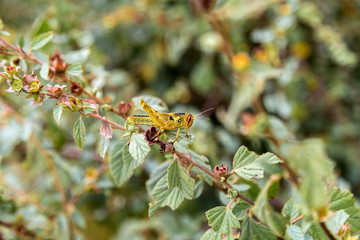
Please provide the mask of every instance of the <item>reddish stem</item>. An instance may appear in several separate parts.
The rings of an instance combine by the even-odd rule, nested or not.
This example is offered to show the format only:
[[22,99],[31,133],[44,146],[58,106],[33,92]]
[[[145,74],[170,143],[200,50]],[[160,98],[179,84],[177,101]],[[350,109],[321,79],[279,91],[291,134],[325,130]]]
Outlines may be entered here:
[[[125,127],[121,126],[110,120],[106,119],[107,122],[115,128],[118,129],[125,131],[126,131]],[[98,115],[100,114],[92,113],[88,113],[90,114],[86,114],[92,117],[96,118],[100,120],[103,120],[104,118],[105,117]]]

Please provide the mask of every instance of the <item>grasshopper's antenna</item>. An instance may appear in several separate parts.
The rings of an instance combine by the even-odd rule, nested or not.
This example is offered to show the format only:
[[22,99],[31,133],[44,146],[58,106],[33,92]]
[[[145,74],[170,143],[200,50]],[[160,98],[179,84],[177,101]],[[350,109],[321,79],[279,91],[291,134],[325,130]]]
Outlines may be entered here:
[[202,117],[198,117],[193,119],[207,120],[210,120],[210,118],[204,117],[206,118]]
[[215,108],[210,108],[208,109],[203,111],[195,115],[192,115],[195,117],[202,114],[214,109]]

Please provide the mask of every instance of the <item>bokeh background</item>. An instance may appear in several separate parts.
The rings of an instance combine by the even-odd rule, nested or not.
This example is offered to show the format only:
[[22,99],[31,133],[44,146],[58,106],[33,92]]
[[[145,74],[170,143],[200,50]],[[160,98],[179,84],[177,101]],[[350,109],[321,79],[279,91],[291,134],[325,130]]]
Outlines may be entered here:
[[[360,39],[360,2],[348,0],[307,1],[303,0],[212,0],[173,1],[169,0],[124,0],[110,1],[102,0],[82,1],[60,0],[51,2],[40,0],[0,0],[0,16],[10,36],[4,36],[10,43],[27,45],[32,37],[51,30],[56,34],[54,40],[44,48],[43,53],[36,53],[36,57],[46,61],[49,55],[58,51],[65,56],[66,61],[84,64],[83,81],[87,81],[92,88],[100,91],[106,99],[115,105],[121,101],[129,102],[137,95],[151,95],[163,99],[171,111],[196,113],[214,106],[214,111],[209,114],[210,121],[198,120],[191,129],[194,151],[207,156],[213,166],[220,163],[229,163],[238,147],[243,144],[258,152],[276,151],[272,138],[278,143],[296,139],[320,138],[328,156],[334,163],[339,185],[349,189],[358,197],[360,193],[360,69],[359,65]],[[1,212],[10,219],[23,218],[44,231],[54,228],[53,219],[57,219],[58,240],[68,232],[65,216],[60,214],[59,194],[53,189],[54,181],[44,160],[50,151],[59,170],[59,174],[68,191],[77,192],[96,173],[100,165],[96,151],[99,121],[85,119],[88,129],[85,150],[77,148],[72,138],[70,128],[76,119],[73,113],[65,113],[60,127],[52,119],[53,100],[46,102],[41,106],[33,106],[30,100],[4,92],[7,83],[0,82],[0,187]],[[164,208],[153,220],[146,217],[149,199],[146,189],[146,181],[154,168],[164,158],[155,148],[145,163],[125,185],[119,188],[115,186],[109,174],[103,174],[95,188],[82,193],[75,206],[73,218],[77,230],[82,239],[198,239],[207,227],[204,212],[222,202],[221,197],[216,189],[205,186],[203,194],[197,200],[184,202],[176,212]],[[123,125],[125,121],[114,115],[111,118]]]

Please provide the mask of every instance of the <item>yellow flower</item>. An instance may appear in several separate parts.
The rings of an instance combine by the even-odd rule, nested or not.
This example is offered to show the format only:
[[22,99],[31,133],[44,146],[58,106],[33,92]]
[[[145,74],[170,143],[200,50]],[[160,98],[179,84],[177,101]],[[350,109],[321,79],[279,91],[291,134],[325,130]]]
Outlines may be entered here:
[[291,6],[288,4],[281,4],[279,8],[279,13],[282,15],[289,15],[292,11]]
[[240,53],[235,54],[232,59],[232,65],[235,70],[239,70],[240,71],[246,69],[248,67],[249,67],[251,59],[250,58],[247,53],[243,52],[238,52]]
[[140,14],[136,8],[131,6],[126,6],[126,5],[118,8],[113,11],[103,18],[103,23],[106,28],[112,28],[119,24],[126,22],[130,23],[134,23],[140,19]]
[[305,42],[297,42],[291,46],[291,51],[294,56],[300,59],[305,59],[310,56],[311,52],[311,50],[309,44]]

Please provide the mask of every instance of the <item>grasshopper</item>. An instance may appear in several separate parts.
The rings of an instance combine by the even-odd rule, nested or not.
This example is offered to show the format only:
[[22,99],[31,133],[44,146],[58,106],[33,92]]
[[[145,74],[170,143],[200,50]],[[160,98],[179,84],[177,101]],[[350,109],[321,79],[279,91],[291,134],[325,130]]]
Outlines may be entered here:
[[193,124],[194,120],[196,116],[208,111],[212,109],[212,108],[198,114],[194,115],[187,113],[162,113],[157,111],[150,106],[142,99],[140,99],[139,102],[140,105],[148,115],[134,115],[127,117],[127,121],[134,124],[144,125],[148,125],[153,126],[160,129],[158,135],[164,132],[164,130],[174,130],[178,129],[174,142],[176,142],[179,136],[181,127],[186,129],[186,136],[188,136],[188,130]]

